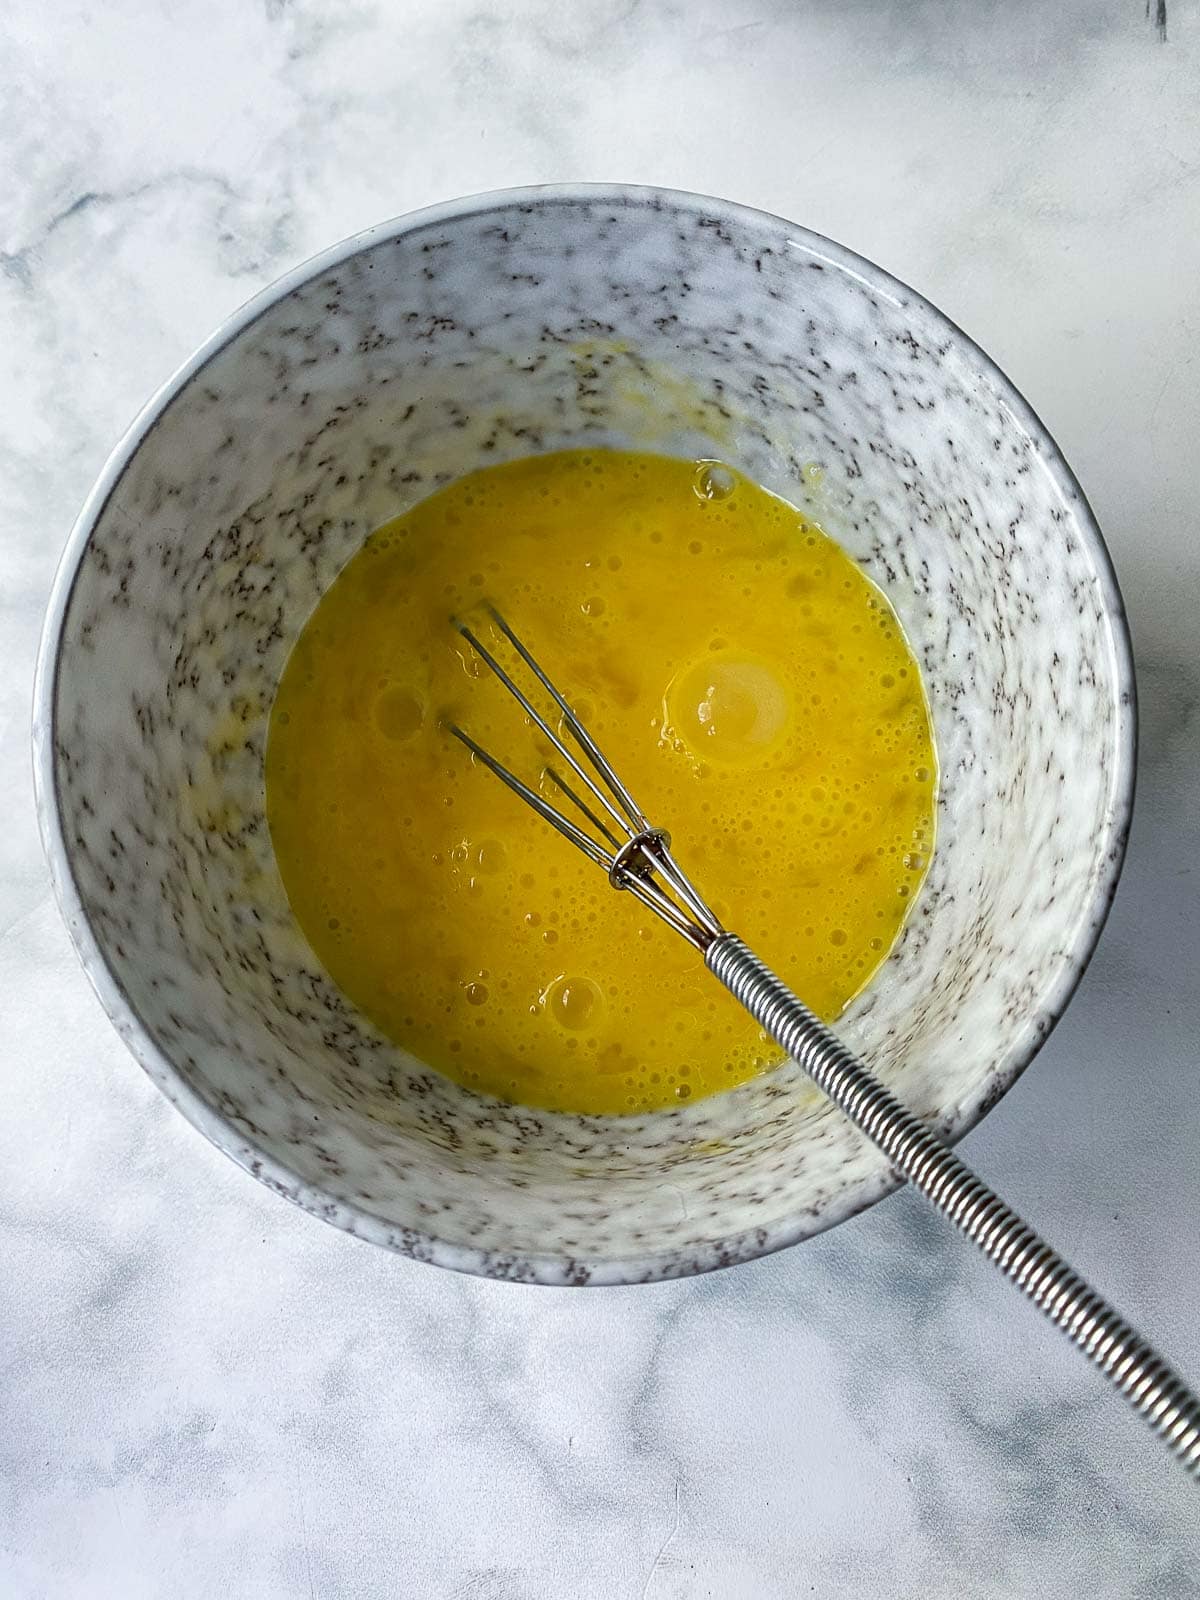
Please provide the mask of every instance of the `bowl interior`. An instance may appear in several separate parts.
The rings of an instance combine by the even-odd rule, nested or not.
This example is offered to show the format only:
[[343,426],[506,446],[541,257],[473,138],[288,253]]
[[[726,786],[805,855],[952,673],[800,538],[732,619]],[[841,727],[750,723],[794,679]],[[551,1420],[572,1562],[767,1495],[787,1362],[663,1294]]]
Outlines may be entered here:
[[249,308],[152,409],[114,462],[78,529],[47,638],[42,787],[53,860],[73,928],[112,1013],[157,1081],[209,1135],[273,1186],[345,1227],[414,1254],[503,1276],[574,1282],[646,1279],[733,1261],[826,1226],[884,1191],[885,1165],[790,1065],[718,1098],[646,1118],[611,1121],[533,1112],[474,1096],[434,1074],[382,1037],[325,978],[293,921],[272,854],[262,804],[268,709],[289,648],[322,592],[373,528],[464,471],[531,452],[593,444],[722,457],[814,515],[889,593],[924,668],[942,765],[938,851],[899,948],[842,1026],[916,1111],[953,1137],[999,1097],[1054,1019],[1092,945],[1120,859],[1128,805],[1131,712],[1120,604],[1091,518],[1050,440],[989,362],[923,301],[837,246],[772,219],[713,202],[647,191],[582,191],[487,199],[422,215],[345,247]]

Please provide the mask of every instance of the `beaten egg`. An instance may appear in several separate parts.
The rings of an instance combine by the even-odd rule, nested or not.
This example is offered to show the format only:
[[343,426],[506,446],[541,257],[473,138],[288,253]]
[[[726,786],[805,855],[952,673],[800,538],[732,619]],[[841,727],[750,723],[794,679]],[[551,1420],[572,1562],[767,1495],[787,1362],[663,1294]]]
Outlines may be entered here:
[[276,857],[295,916],[329,975],[380,1029],[422,1061],[471,1089],[540,1108],[617,1115],[676,1106],[732,1086],[779,1061],[779,1050],[704,969],[702,958],[472,760],[445,727],[451,719],[534,786],[548,754],[530,722],[451,625],[460,616],[505,660],[485,603],[496,604],[566,696],[651,821],[671,830],[678,859],[716,911],[826,1020],[833,1020],[882,963],[918,893],[933,845],[936,764],[930,720],[917,664],[886,597],[811,519],[722,464],[599,449],[533,457],[466,475],[374,533],[322,598],[289,657],[272,712],[266,761],[267,813]]

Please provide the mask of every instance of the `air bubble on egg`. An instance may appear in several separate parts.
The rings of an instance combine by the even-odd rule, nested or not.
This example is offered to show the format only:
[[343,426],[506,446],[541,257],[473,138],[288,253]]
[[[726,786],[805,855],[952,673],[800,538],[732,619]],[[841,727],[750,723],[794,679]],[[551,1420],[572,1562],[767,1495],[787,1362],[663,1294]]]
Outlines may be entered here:
[[541,1002],[548,1015],[562,1027],[575,1031],[593,1025],[604,1004],[600,988],[590,978],[561,975],[548,986],[541,997]]
[[506,852],[503,843],[496,839],[487,839],[478,846],[475,855],[476,864],[481,872],[491,875],[498,873],[503,869],[506,861]]
[[736,479],[730,468],[722,462],[715,460],[704,460],[698,463],[693,478],[693,489],[697,498],[703,502],[709,502],[727,499],[733,492],[736,486]]

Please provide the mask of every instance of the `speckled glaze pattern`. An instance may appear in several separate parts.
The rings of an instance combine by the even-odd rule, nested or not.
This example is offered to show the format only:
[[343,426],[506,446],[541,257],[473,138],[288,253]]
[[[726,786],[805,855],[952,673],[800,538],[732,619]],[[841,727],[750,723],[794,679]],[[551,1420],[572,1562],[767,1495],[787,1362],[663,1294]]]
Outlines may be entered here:
[[740,1261],[826,1228],[884,1193],[894,1182],[881,1160],[790,1064],[726,1095],[646,1119],[591,1119],[533,1112],[475,1096],[428,1071],[379,1034],[324,976],[294,924],[273,859],[263,809],[263,758],[269,706],[289,648],[323,590],[372,529],[463,471],[533,451],[606,443],[721,457],[814,514],[888,592],[923,663],[942,763],[938,847],[922,897],[893,956],[841,1027],[912,1107],[954,1139],[989,1109],[1030,1059],[1068,999],[1103,922],[1122,858],[1133,785],[1134,691],[1120,598],[1092,515],[1050,438],[991,362],[929,304],[867,262],[794,225],[721,202],[662,191],[583,187],[488,196],[400,219],[338,247],[254,300],[152,401],[106,469],[71,538],[47,622],[34,718],[39,804],[57,892],[86,966],[119,1030],[160,1087],[210,1138],[273,1189],[348,1231],[419,1258],[503,1278],[563,1284],[651,1281]]

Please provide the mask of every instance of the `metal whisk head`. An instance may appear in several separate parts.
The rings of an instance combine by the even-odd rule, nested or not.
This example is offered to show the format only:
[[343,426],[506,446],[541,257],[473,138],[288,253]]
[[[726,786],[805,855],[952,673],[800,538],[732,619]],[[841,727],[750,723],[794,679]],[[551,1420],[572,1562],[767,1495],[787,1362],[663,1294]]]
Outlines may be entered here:
[[546,821],[607,873],[612,887],[629,891],[666,923],[703,951],[725,930],[673,857],[669,833],[651,825],[572,708],[496,608],[488,607],[489,616],[524,666],[561,713],[562,724],[577,750],[571,747],[476,634],[463,621],[455,620],[457,630],[561,756],[596,808],[554,766],[543,766],[540,778],[550,781],[573,807],[585,826],[557,807],[492,756],[458,725],[450,722],[447,728],[487,767]]

